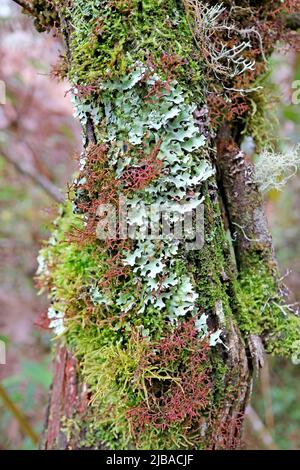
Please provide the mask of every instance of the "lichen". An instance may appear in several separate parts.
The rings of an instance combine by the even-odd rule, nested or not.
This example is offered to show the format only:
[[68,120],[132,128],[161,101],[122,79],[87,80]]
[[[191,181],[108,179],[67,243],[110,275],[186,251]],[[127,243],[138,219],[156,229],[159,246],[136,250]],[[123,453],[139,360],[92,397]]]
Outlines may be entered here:
[[74,30],[70,46],[72,51],[72,65],[70,73],[71,80],[82,85],[92,84],[112,78],[120,77],[130,72],[133,65],[138,61],[145,63],[149,62],[156,66],[165,79],[170,70],[164,63],[163,58],[166,51],[182,60],[179,72],[182,79],[200,92],[199,82],[201,77],[201,73],[193,50],[194,48],[187,22],[184,15],[179,13],[175,0],[148,0],[141,2],[137,0],[133,0],[126,9],[120,8],[117,1],[113,7],[110,1],[95,1],[75,0],[68,12],[74,26]]
[[276,152],[266,149],[259,153],[256,159],[255,166],[255,180],[259,186],[260,190],[263,192],[267,192],[273,190],[279,191],[283,189],[291,178],[295,176],[300,166],[300,144],[295,147],[288,149],[284,152]]

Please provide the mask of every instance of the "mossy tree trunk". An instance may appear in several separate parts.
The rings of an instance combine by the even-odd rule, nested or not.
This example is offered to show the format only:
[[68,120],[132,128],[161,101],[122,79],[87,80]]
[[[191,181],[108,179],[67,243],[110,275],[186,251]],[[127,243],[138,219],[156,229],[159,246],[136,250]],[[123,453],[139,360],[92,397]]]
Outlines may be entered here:
[[[50,325],[59,335],[43,448],[148,449],[231,449],[240,445],[244,413],[250,397],[253,373],[263,363],[263,343],[269,353],[294,354],[299,332],[299,320],[284,308],[275,259],[252,163],[240,149],[243,134],[252,134],[258,148],[265,137],[264,112],[265,92],[257,82],[267,71],[267,59],[277,39],[294,37],[287,16],[293,12],[297,2],[227,2],[223,3],[192,0],[75,0],[62,2],[54,0],[33,0],[27,8],[40,30],[55,28],[65,38],[66,56],[55,73],[66,72],[73,88],[76,113],[83,125],[84,149],[80,159],[80,173],[73,186],[69,202],[62,208],[51,239],[40,255],[40,284],[51,292]],[[143,209],[158,203],[185,214],[191,206],[195,209],[204,203],[204,246],[194,250],[187,249],[186,240],[138,238],[134,240],[120,236],[120,226],[109,240],[99,240],[99,206],[105,204],[120,209],[120,195],[125,196],[136,226],[143,227]]]

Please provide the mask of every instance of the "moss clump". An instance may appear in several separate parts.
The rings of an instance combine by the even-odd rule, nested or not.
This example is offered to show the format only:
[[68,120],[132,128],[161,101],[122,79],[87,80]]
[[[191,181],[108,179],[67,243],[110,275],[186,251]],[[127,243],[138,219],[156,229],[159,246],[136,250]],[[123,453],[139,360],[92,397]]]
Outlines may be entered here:
[[[69,317],[75,317],[82,321],[86,321],[89,315],[89,308],[90,302],[88,298],[88,293],[92,285],[96,285],[107,269],[107,263],[108,253],[91,244],[79,245],[70,239],[73,229],[80,230],[83,225],[82,218],[73,214],[72,209],[70,204],[64,206],[59,217],[54,224],[55,229],[47,246],[41,250],[39,258],[40,267],[39,274],[39,284],[41,288],[49,290],[52,302],[52,308],[59,312],[64,312],[67,322]],[[99,308],[98,313],[102,316]]]
[[[80,362],[82,378],[88,386],[92,399],[90,413],[95,415],[95,421],[91,415],[90,429],[97,437],[98,442],[105,442],[111,448],[125,449],[130,445],[131,437],[129,424],[126,415],[129,408],[144,398],[145,392],[144,377],[137,374],[139,364],[142,359],[148,344],[137,334],[126,339],[126,335],[119,332],[108,326],[100,328],[93,326],[82,329],[73,325],[72,331],[69,335],[68,342],[73,351]],[[86,441],[90,440],[86,435]]]
[[[232,310],[230,294],[230,288],[234,279],[233,264],[226,233],[223,227],[219,205],[214,202],[214,194],[209,195],[209,185],[206,185],[205,207],[204,220],[204,246],[199,250],[190,252],[187,257],[190,262],[190,268],[194,273],[196,284],[197,293],[199,294],[199,309],[213,315],[214,319],[219,326],[224,327],[228,318],[232,316]],[[218,303],[222,311],[221,318],[217,318]]]

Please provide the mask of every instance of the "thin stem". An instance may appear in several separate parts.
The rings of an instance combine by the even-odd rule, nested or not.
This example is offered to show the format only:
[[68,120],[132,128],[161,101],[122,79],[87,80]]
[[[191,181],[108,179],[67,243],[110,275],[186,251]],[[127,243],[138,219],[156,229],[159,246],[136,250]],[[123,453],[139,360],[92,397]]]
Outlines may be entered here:
[[249,405],[246,412],[246,416],[253,433],[258,437],[266,449],[271,450],[275,450],[278,448],[274,442],[273,438],[271,434],[262,421],[254,409]]

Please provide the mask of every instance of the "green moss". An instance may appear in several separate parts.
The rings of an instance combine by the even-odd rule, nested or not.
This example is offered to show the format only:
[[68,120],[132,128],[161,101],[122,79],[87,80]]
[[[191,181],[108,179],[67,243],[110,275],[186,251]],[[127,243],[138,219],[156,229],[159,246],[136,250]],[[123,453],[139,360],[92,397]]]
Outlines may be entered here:
[[[118,443],[118,448],[126,449],[131,439],[130,428],[126,414],[130,406],[138,404],[145,396],[145,388],[144,377],[135,374],[145,352],[147,344],[137,336],[133,340],[131,336],[126,344],[126,337],[120,334],[110,327],[99,328],[92,326],[83,329],[73,326],[72,331],[68,336],[68,343],[81,364],[81,372],[83,380],[87,384],[92,397],[92,402],[90,410],[97,418],[95,422],[92,420],[90,425],[102,442],[108,442],[110,447],[114,448],[114,442]],[[90,440],[87,435],[86,441]]]
[[129,8],[123,9],[119,8],[119,2],[115,2],[115,8],[109,1],[89,0],[75,0],[72,7],[67,11],[74,28],[70,46],[72,53],[70,80],[82,85],[96,84],[95,82],[123,76],[131,71],[132,67],[138,62],[145,63],[149,60],[165,80],[168,70],[162,59],[166,51],[182,60],[182,64],[177,72],[182,81],[202,93],[199,87],[201,77],[201,73],[198,56],[195,52],[191,35],[187,22],[183,13],[178,13],[178,3],[174,0],[131,0]]
[[[128,411],[147,399],[147,390],[146,381],[153,380],[166,380],[169,372],[162,370],[158,370],[156,366],[150,364],[142,366],[143,359],[149,350],[149,343],[140,336],[131,332],[127,341],[124,335],[119,335],[113,328],[107,327],[99,329],[95,327],[89,327],[84,329],[73,327],[68,339],[69,345],[80,362],[82,378],[87,383],[92,397],[92,401],[89,412],[91,412],[89,430],[85,434],[84,445],[92,446],[101,442],[113,449],[128,449],[132,447],[134,439],[128,417]],[[145,443],[139,443],[139,448],[148,448],[146,442],[151,442],[156,449],[159,442],[154,440],[154,435],[145,435]]]
[[40,276],[39,281],[43,288],[47,287],[50,291],[54,310],[65,312],[66,318],[75,316],[84,322],[88,314],[87,307],[87,295],[91,286],[97,284],[107,269],[107,263],[108,253],[102,250],[97,249],[97,246],[90,244],[79,245],[75,242],[69,241],[74,228],[78,230],[82,230],[82,219],[72,213],[71,207],[68,203],[62,211],[61,215],[56,222],[57,227],[52,236],[47,246],[40,253],[39,259],[43,272]]
[[[188,433],[184,425],[179,422],[169,425],[163,430],[152,426],[138,436],[132,433],[132,429],[128,417],[128,412],[135,406],[139,406],[145,396],[145,387],[143,381],[137,382],[136,365],[142,359],[138,357],[137,350],[145,354],[147,347],[136,348],[126,347],[121,351],[121,347],[109,349],[112,344],[108,336],[104,335],[103,341],[107,346],[104,350],[110,354],[106,357],[110,364],[101,363],[100,352],[103,362],[103,351],[97,350],[96,341],[85,343],[88,348],[79,353],[78,359],[84,359],[94,347],[92,362],[97,376],[97,383],[93,377],[93,382],[98,393],[89,408],[87,418],[82,422],[78,419],[64,420],[62,431],[64,432],[70,443],[73,436],[85,436],[80,441],[80,445],[84,448],[108,448],[112,450],[128,450],[137,448],[143,450],[204,449],[206,445],[199,435],[198,429]],[[215,386],[211,402],[210,412],[217,414],[217,409],[222,406],[226,393],[224,389],[224,379],[227,369],[222,359],[213,359],[212,374]],[[98,347],[103,347],[99,342],[100,335],[99,330],[93,338],[97,337]],[[90,387],[90,376],[83,376]],[[139,390],[139,396],[132,385],[133,383]],[[143,373],[149,376],[149,370]],[[121,376],[119,365],[122,365]],[[109,380],[106,386],[104,379]],[[113,370],[117,374],[112,376]],[[109,365],[109,370],[104,368]],[[80,354],[85,354],[81,358]]]
[[57,7],[57,0],[32,0],[30,3],[30,8],[33,12],[33,15],[35,18],[34,22],[36,29],[40,32],[48,31],[54,27],[58,27],[60,22],[59,15]]

